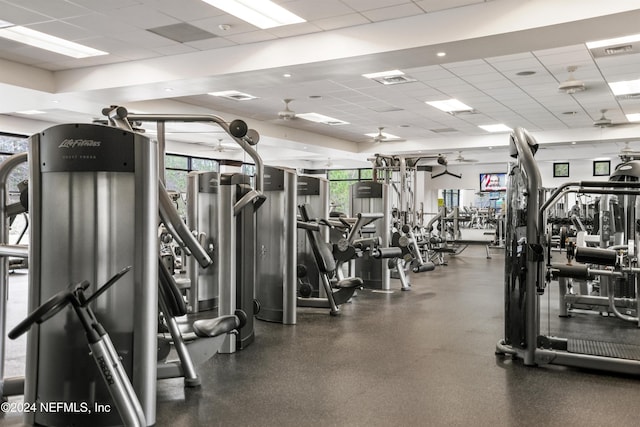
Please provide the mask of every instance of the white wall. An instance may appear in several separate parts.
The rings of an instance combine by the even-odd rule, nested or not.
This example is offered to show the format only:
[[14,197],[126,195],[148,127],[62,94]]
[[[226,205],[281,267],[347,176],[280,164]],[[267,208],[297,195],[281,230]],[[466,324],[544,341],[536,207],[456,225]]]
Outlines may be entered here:
[[[422,185],[416,185],[416,195],[418,203],[424,202],[424,212],[437,212],[437,204],[438,190],[447,189],[454,189],[479,191],[479,173],[508,172],[509,165],[507,161],[503,163],[487,164],[452,165],[448,167],[449,171],[463,176],[459,179],[445,174],[432,180],[431,175],[435,175],[443,171],[443,167],[435,167],[433,173],[425,172],[419,172],[419,182],[422,176]],[[555,188],[563,183],[571,181],[606,181],[610,177],[593,177],[593,160],[568,160],[570,165],[569,170],[570,174],[568,178],[553,178],[553,161],[544,161],[538,162],[543,188]],[[611,172],[613,172],[616,166],[621,161],[611,160]],[[469,193],[465,191],[464,205],[469,205],[471,201],[467,199]],[[569,204],[573,204],[574,198],[570,197]]]

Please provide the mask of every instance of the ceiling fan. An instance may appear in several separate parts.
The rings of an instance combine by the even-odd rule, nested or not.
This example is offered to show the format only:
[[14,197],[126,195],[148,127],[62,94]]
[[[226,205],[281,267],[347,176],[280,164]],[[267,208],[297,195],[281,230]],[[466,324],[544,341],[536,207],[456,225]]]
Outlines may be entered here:
[[573,73],[577,70],[578,66],[570,66],[566,68],[569,73],[569,76],[567,80],[563,81],[558,87],[558,91],[564,92],[568,94],[574,94],[574,93],[586,90],[586,85],[582,80],[578,80],[574,77]]
[[594,127],[606,128],[611,127],[618,126],[633,125],[637,123],[629,123],[625,122],[615,123],[605,115],[608,110],[606,109],[602,109],[600,110],[601,114],[600,118],[594,121],[593,124]]
[[391,135],[382,131],[386,128],[382,127],[378,127],[378,133],[376,134],[365,134],[372,137],[372,141],[374,144],[378,144],[382,142],[391,142],[389,141],[400,142],[405,140],[395,135]]
[[619,151],[618,155],[621,160],[625,162],[632,160],[636,160],[640,159],[640,152],[635,150],[629,146],[630,142],[626,141],[625,143],[624,141],[624,147]]
[[458,154],[456,158],[452,160],[454,161],[452,162],[461,163],[475,163],[480,161],[478,159],[474,159],[466,158],[462,155],[462,151],[458,151]]
[[224,139],[220,138],[218,139],[218,143],[213,149],[213,151],[220,153],[227,152],[232,152],[239,151],[241,147],[236,147],[235,145],[225,144],[223,144],[223,140]]
[[288,121],[296,118],[296,114],[295,111],[291,110],[289,107],[289,103],[293,101],[293,99],[286,98],[288,99],[283,99],[285,106],[284,110],[278,112],[278,117],[282,120]]

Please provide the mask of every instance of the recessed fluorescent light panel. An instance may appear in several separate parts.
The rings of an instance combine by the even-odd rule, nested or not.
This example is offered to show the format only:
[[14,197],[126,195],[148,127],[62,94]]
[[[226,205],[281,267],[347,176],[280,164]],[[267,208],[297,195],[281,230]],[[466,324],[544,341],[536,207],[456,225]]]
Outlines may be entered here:
[[380,72],[364,74],[362,76],[373,80],[385,85],[389,85],[414,82],[417,80],[407,75],[400,70],[395,70],[391,70]]
[[631,114],[626,114],[626,117],[629,122],[640,122],[640,113],[635,113]]
[[25,110],[23,111],[19,111],[16,113],[20,114],[27,115],[32,115],[45,114],[45,111],[37,110]]
[[305,20],[282,7],[269,0],[202,0],[207,3],[255,26],[261,29],[266,29],[281,26],[305,22]]
[[296,114],[296,118],[301,118],[313,122],[325,124],[333,126],[342,125],[346,125],[350,123],[344,121],[327,116],[320,114],[311,112],[313,113],[306,113]]
[[12,40],[21,43],[75,58],[81,58],[104,55],[109,53],[53,36],[21,26],[10,26],[8,27],[0,28],[0,37]]
[[640,93],[640,79],[638,80],[623,81],[608,83],[611,89],[615,96],[633,94]]
[[391,70],[380,72],[378,72],[365,74],[361,75],[366,78],[373,79],[387,77],[394,77],[404,75],[404,72],[400,71],[402,70]]
[[640,41],[640,34],[631,35],[622,37],[591,42],[587,42],[586,45],[589,49],[593,49],[623,44],[626,44]]
[[395,135],[384,132],[380,132],[382,133],[369,133],[365,134],[366,136],[374,138],[379,137],[381,134],[383,139],[387,141],[392,140],[397,140],[401,139],[400,137]]
[[456,99],[447,99],[449,100],[431,101],[426,101],[427,104],[431,106],[446,112],[450,113],[465,112],[469,112],[473,111],[473,108],[461,102]]
[[495,124],[491,125],[480,125],[479,127],[488,132],[496,133],[501,132],[511,132],[512,130],[511,128],[503,124]]
[[242,101],[257,99],[255,96],[237,91],[233,90],[227,90],[229,91],[212,92],[207,94],[214,96],[221,97],[233,100]]

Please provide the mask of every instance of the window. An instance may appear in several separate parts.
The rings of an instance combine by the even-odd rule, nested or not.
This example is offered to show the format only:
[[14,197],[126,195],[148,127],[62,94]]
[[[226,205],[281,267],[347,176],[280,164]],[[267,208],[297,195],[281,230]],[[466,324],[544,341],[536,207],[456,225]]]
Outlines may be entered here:
[[[14,154],[28,151],[28,140],[26,136],[13,134],[0,133],[0,163]],[[20,194],[18,185],[22,182],[28,180],[29,176],[28,163],[25,161],[13,169],[9,175],[6,183],[7,201],[10,204],[19,202]],[[10,224],[9,233],[9,243],[24,243],[28,241],[28,227],[27,214],[22,214],[14,217]]]
[[328,173],[330,197],[330,210],[344,213],[349,216],[350,203],[349,196],[349,187],[359,181],[364,181],[371,180],[373,175],[372,169],[346,169],[344,170],[329,170]]
[[28,144],[27,137],[22,135],[11,134],[5,133],[0,133],[0,152],[3,154],[12,154],[17,153],[26,152],[28,148]]
[[187,180],[188,173],[194,170],[203,171],[219,171],[219,165],[217,161],[210,159],[172,154],[165,154],[165,186],[168,191],[174,191],[183,194],[182,203],[178,203],[178,211],[182,217],[186,214],[186,206],[184,202],[186,200],[187,184]]
[[[13,154],[26,152],[28,149],[28,139],[26,136],[6,133],[0,133],[0,163]],[[13,203],[19,201],[19,195],[18,184],[23,181],[28,180],[29,175],[27,162],[24,162],[13,170],[9,176],[7,182],[7,187],[9,203]]]
[[218,162],[214,160],[210,159],[196,158],[191,158],[191,169],[199,171],[218,171]]
[[452,189],[450,190],[443,190],[443,195],[445,206],[448,208],[459,207],[460,191],[461,190],[456,189]]
[[194,157],[174,154],[165,154],[165,185],[167,189],[182,193],[186,193],[187,189],[187,174],[192,171],[219,171],[219,165],[217,161],[211,159]]
[[611,161],[608,160],[604,161],[594,161],[593,164],[593,176],[609,176],[610,174],[610,162]]
[[557,177],[569,177],[569,163],[563,163],[553,163],[553,174],[554,178]]

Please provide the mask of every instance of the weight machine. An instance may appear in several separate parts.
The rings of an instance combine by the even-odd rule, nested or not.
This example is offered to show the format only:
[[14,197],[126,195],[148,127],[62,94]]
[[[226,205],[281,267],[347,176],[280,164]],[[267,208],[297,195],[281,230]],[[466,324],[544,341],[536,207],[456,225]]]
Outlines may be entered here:
[[[339,306],[349,301],[356,290],[363,286],[363,280],[358,277],[341,278],[337,274],[339,267],[329,246],[324,242],[320,230],[320,226],[312,221],[309,205],[298,205],[301,219],[298,223],[298,227],[305,230],[314,258],[315,265],[320,274],[321,281],[326,297],[312,297],[310,292],[302,292],[306,295],[298,297],[297,303],[299,307],[329,308],[332,316],[340,314]],[[298,276],[302,281],[307,274],[304,268],[298,267]],[[337,280],[332,280],[334,275]]]
[[[248,128],[243,120],[235,120],[229,123],[215,115],[158,114],[130,114],[124,106],[112,106],[104,109],[103,113],[111,124],[123,129],[132,130],[131,123],[144,122],[155,122],[157,126],[157,136],[160,156],[158,160],[159,170],[164,170],[165,126],[167,122],[187,122],[214,123],[224,130],[255,162],[256,171],[253,188],[250,184],[250,177],[240,174],[222,174],[219,179],[219,195],[218,248],[210,248],[219,255],[218,274],[219,279],[218,302],[218,315],[234,315],[238,310],[248,313],[246,323],[235,337],[228,336],[220,351],[224,353],[232,353],[249,345],[254,339],[254,330],[253,315],[260,309],[255,297],[257,244],[256,239],[256,219],[257,211],[266,199],[263,193],[264,179],[264,164],[261,157],[253,147],[259,142],[259,135],[257,131]],[[213,262],[206,250],[202,247],[178,216],[161,181],[160,186],[160,209],[161,217],[168,230],[189,255],[193,255],[201,268],[208,268]],[[202,292],[198,287],[196,267],[192,267],[191,272],[192,287],[189,292],[193,310],[198,297]]]
[[[521,358],[526,366],[553,364],[634,374],[640,374],[640,346],[635,345],[583,339],[563,338],[540,334],[540,297],[545,293],[547,284],[552,277],[576,277],[587,279],[596,276],[611,278],[625,278],[636,285],[638,270],[635,251],[638,246],[637,222],[639,213],[635,201],[640,192],[640,182],[588,182],[570,183],[560,187],[545,202],[539,170],[534,160],[537,144],[534,138],[524,129],[518,127],[510,136],[510,154],[517,159],[510,171],[509,187],[507,193],[505,277],[505,337],[497,343],[496,354]],[[631,201],[626,223],[628,227],[626,248],[584,248],[576,251],[576,260],[592,265],[569,266],[551,262],[550,238],[545,238],[545,221],[548,207],[562,195],[568,186],[576,186],[579,192],[626,197]],[[625,171],[636,166],[625,164],[616,169],[623,175]]]

